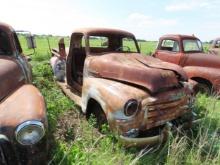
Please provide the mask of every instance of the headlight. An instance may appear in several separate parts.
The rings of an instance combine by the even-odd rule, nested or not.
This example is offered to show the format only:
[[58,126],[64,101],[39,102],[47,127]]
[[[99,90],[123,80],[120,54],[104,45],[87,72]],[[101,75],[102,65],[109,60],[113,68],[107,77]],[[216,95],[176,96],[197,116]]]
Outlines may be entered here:
[[16,139],[20,144],[25,145],[31,145],[35,144],[41,140],[45,134],[44,124],[38,121],[26,121],[18,126],[15,132]]
[[132,116],[136,114],[138,110],[138,101],[134,99],[129,100],[125,105],[124,108],[124,114],[127,116]]

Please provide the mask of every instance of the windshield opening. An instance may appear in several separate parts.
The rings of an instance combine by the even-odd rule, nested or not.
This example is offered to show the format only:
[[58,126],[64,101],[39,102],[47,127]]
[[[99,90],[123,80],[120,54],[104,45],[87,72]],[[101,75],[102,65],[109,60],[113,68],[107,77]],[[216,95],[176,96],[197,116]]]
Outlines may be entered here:
[[93,36],[89,36],[89,43],[90,53],[106,53],[110,52],[125,53],[138,53],[138,49],[136,45],[135,39],[131,37],[126,36],[110,35],[112,36],[96,35],[91,35]]
[[198,40],[192,39],[185,39],[184,41],[183,39],[183,44],[184,52],[202,52],[203,50],[201,41],[197,39]]

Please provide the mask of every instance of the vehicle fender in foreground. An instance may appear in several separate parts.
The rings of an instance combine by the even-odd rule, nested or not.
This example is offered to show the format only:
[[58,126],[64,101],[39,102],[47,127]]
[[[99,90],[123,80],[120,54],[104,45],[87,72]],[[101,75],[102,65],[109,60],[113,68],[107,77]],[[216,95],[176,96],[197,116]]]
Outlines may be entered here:
[[41,94],[37,88],[32,85],[23,85],[2,101],[0,105],[0,127],[1,125],[0,133],[3,133],[9,137],[7,138],[12,138],[14,135],[14,131],[17,126],[22,123],[29,120],[37,120],[43,122],[46,129],[47,125],[46,112],[46,108],[43,96]]

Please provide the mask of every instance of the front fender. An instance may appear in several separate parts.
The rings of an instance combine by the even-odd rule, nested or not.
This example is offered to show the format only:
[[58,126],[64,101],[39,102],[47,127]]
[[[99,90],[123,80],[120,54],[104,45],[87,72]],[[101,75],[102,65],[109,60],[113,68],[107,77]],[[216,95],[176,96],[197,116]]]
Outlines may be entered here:
[[220,69],[216,68],[204,67],[192,66],[188,66],[183,68],[184,70],[187,74],[189,78],[193,78],[196,77],[205,79],[211,82],[213,86],[219,85],[218,84],[218,83],[220,80]]
[[13,138],[16,127],[20,124],[28,120],[35,120],[42,121],[45,125],[47,128],[46,109],[45,103],[43,97],[37,88],[32,85],[24,85],[19,88],[13,93],[0,103],[0,133],[6,134],[9,138]]
[[109,111],[114,112],[122,108],[126,102],[130,99],[136,99],[140,101],[150,95],[145,91],[129,85],[121,83],[116,81],[99,78],[85,78],[83,83],[82,98],[82,110],[85,114],[86,113],[86,109],[89,99],[92,98],[99,102],[102,107],[102,108],[106,113],[106,110],[111,110]]

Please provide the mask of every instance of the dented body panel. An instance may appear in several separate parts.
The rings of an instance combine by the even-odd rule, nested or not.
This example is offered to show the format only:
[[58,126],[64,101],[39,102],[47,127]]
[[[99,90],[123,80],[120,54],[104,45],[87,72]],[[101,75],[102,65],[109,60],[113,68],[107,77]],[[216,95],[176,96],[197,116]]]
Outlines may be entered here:
[[[100,104],[106,115],[108,122],[112,129],[118,131],[122,134],[125,133],[131,129],[139,129],[140,131],[144,131],[157,126],[163,125],[167,122],[182,116],[185,113],[190,111],[188,106],[186,104],[188,100],[187,91],[183,91],[182,89],[175,89],[168,92],[162,92],[154,96],[150,95],[148,91],[122,83],[110,80],[93,78],[85,78],[85,86],[83,87],[82,98],[82,102],[81,104],[83,113],[86,113],[88,106],[88,100],[93,99],[97,100]],[[139,109],[136,115],[131,117],[127,117],[124,113],[124,104],[129,100],[134,98],[137,99],[140,105]]]
[[[69,52],[66,57],[66,81],[62,83],[58,82],[65,93],[79,105],[84,113],[87,114],[97,110],[94,105],[98,104],[101,108],[111,129],[121,135],[121,139],[126,146],[138,146],[156,143],[166,139],[168,129],[165,128],[166,123],[182,117],[187,114],[192,114],[188,105],[191,92],[187,82],[187,77],[182,68],[177,65],[168,63],[152,57],[147,57],[140,54],[140,50],[133,34],[124,31],[109,29],[83,29],[77,31],[72,34]],[[96,48],[89,46],[89,35],[96,36],[104,36],[109,39],[102,48]],[[128,50],[124,51],[118,49],[117,46],[121,49],[121,45],[114,45],[114,43],[120,43],[122,37],[129,37],[130,41],[135,41],[133,46],[137,46],[136,52],[132,52]],[[159,131],[157,135],[148,137],[139,138],[137,134],[156,128],[166,130],[160,135]],[[135,112],[131,115],[125,114],[125,107],[132,99],[138,104]],[[57,66],[54,61],[63,59],[63,56],[53,48],[51,62],[53,68]],[[85,47],[79,46],[81,42],[80,37],[85,39]],[[59,45],[65,50],[64,42],[61,38]]]
[[[183,40],[187,40],[188,39],[194,41],[194,40],[198,40],[199,42],[199,39],[193,36],[179,35],[165,35],[160,38],[158,46],[153,56],[164,61],[165,61],[177,64],[181,66],[187,74],[187,76],[191,79],[196,81],[199,83],[207,85],[210,89],[213,88],[218,94],[220,91],[220,84],[219,86],[220,78],[219,74],[220,70],[220,57],[215,55],[209,54],[204,53],[202,48],[200,51],[184,51],[183,44]],[[179,50],[177,51],[169,50],[165,50],[163,47],[163,43],[167,40],[171,40],[179,45]]]
[[180,75],[181,79],[186,81],[187,77],[184,72],[175,65],[171,65],[151,57],[145,57],[137,53],[115,54],[107,54],[97,57],[90,57],[86,63],[87,71],[91,74],[96,75],[99,77],[121,81],[129,83],[138,85],[144,87],[150,91],[150,92],[155,93],[164,88],[169,88],[174,87],[179,85],[179,81],[176,77],[175,71]]
[[22,53],[22,49],[21,48],[15,32],[11,26],[1,23],[0,24],[0,91],[0,164],[5,164],[9,165],[14,164],[45,164],[47,155],[47,142],[46,135],[43,136],[41,140],[37,143],[32,145],[24,145],[19,142],[17,134],[20,133],[21,127],[24,123],[27,128],[29,123],[36,123],[35,121],[42,123],[44,130],[47,130],[46,105],[43,97],[37,88],[32,85],[31,82],[32,77],[31,72],[31,67],[26,58]]

